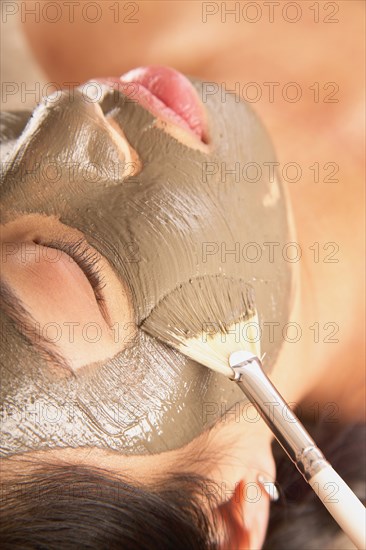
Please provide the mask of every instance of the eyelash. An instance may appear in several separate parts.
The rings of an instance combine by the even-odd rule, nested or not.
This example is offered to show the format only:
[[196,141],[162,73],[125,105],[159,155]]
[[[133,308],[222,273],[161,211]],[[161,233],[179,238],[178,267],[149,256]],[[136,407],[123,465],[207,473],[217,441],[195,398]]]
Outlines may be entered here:
[[82,239],[72,243],[64,241],[50,242],[37,242],[37,244],[60,250],[70,256],[84,273],[91,285],[98,305],[104,314],[105,312],[105,299],[103,293],[105,283],[99,267],[99,257],[98,253],[89,251]]

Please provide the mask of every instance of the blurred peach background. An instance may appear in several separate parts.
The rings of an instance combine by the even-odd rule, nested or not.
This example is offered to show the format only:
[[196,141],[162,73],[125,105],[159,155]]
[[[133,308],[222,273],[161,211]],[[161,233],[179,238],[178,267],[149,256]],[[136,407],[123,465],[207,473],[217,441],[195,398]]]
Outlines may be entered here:
[[[170,65],[183,72],[202,79],[226,83],[228,90],[240,81],[241,89],[249,82],[257,82],[263,89],[262,99],[252,104],[262,117],[276,141],[278,149],[295,158],[299,154],[308,156],[310,162],[314,160],[314,149],[322,151],[328,160],[335,160],[335,149],[348,150],[353,167],[361,160],[363,149],[362,145],[364,102],[363,88],[365,71],[365,4],[358,0],[345,0],[337,2],[296,2],[301,11],[290,6],[294,2],[224,2],[224,8],[220,2],[174,1],[113,2],[100,0],[100,21],[92,23],[87,20],[97,18],[98,13],[91,8],[83,12],[80,6],[74,9],[74,23],[69,23],[70,12],[62,9],[62,19],[56,23],[48,23],[41,13],[40,22],[35,22],[33,17],[26,17],[25,33],[35,54],[48,77],[57,82],[75,81],[82,82],[96,76],[118,75],[129,69],[142,64],[157,64]],[[292,104],[282,99],[282,88],[289,82],[295,82],[302,88],[302,99]],[[338,103],[323,103],[334,88],[322,89],[327,82],[335,82],[339,89],[332,99],[339,99]],[[263,82],[277,82],[273,104],[269,100],[268,86],[263,86]],[[317,82],[320,87],[319,103],[314,102],[315,91],[308,88]],[[248,96],[255,97],[255,87],[247,88]],[[56,15],[50,8],[47,16],[51,21]],[[80,4],[91,4],[85,0]]]

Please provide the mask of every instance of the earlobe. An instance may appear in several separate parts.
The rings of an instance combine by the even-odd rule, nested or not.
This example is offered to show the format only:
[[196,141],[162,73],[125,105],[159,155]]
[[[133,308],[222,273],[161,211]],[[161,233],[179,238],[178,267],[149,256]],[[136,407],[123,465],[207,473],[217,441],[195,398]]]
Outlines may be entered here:
[[242,481],[236,484],[234,492],[231,498],[226,502],[220,505],[217,510],[219,517],[219,525],[222,525],[222,535],[219,546],[220,550],[245,550],[249,549],[249,533],[244,521],[244,517],[243,513],[244,507],[244,482]]
[[265,491],[263,491],[261,485],[253,482],[247,483],[242,479],[235,487],[233,494],[229,500],[218,507],[219,522],[222,526],[222,535],[220,543],[220,550],[260,550],[264,542],[268,522],[269,510],[269,498]]

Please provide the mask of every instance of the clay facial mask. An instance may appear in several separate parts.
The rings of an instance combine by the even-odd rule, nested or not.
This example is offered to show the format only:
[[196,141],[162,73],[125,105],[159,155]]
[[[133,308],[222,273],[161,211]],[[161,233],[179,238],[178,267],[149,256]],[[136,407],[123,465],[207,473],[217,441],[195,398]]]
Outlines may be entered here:
[[[125,288],[133,309],[133,337],[121,351],[92,369],[85,368],[70,376],[58,376],[28,338],[17,329],[8,310],[3,315],[2,362],[3,454],[60,445],[98,445],[133,453],[158,452],[177,447],[190,440],[234,403],[242,398],[242,393],[228,380],[212,373],[145,334],[138,327],[160,301],[184,283],[195,277],[223,277],[243,280],[253,288],[262,330],[262,351],[266,352],[265,365],[274,364],[282,343],[281,333],[267,329],[274,323],[286,324],[290,310],[291,266],[280,254],[269,255],[274,246],[280,249],[291,241],[286,203],[275,170],[275,155],[263,127],[248,106],[227,94],[223,103],[220,93],[207,93],[207,83],[192,81],[193,86],[201,99],[207,125],[207,144],[202,143],[198,135],[181,140],[179,132],[173,136],[168,123],[122,92],[105,85],[96,101],[80,91],[67,92],[45,100],[36,110],[4,160],[2,184],[2,223],[11,223],[22,217],[39,214],[81,232],[89,244],[104,257]],[[117,322],[114,328],[116,339],[126,338],[126,328]],[[5,137],[11,135],[12,117],[3,128]]]

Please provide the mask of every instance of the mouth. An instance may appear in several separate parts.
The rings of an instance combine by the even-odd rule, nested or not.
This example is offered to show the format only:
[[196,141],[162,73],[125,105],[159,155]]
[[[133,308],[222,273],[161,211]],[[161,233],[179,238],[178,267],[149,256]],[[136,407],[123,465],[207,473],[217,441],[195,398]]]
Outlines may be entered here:
[[117,78],[113,77],[104,79],[98,79],[98,81],[119,89],[132,100],[136,102],[149,111],[156,117],[176,125],[192,134],[204,143],[208,141],[206,114],[198,94],[190,81],[183,75],[170,67],[148,66],[134,69]]

